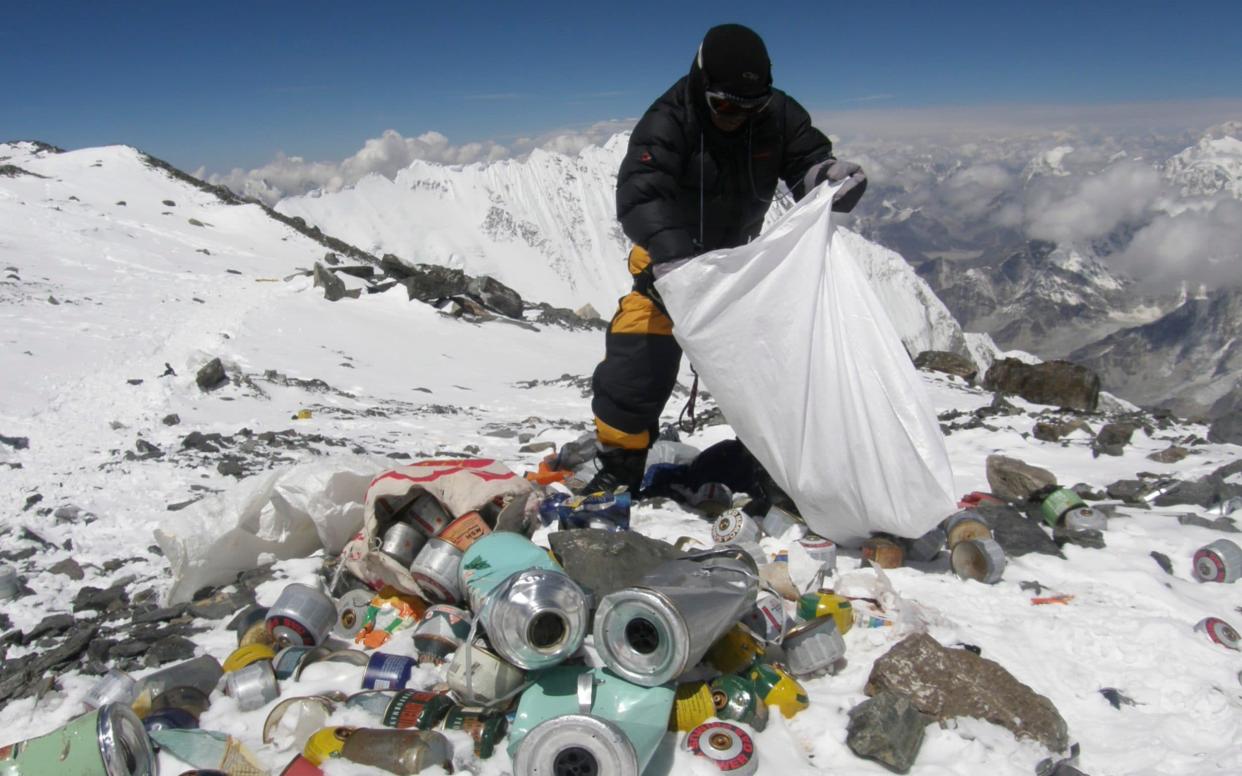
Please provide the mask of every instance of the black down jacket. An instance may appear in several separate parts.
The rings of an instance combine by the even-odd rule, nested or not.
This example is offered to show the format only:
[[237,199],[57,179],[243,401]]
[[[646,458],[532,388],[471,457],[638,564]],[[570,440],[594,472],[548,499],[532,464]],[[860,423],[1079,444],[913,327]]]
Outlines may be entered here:
[[780,178],[798,200],[806,194],[803,177],[816,164],[832,157],[832,144],[824,134],[812,126],[806,110],[791,97],[776,89],[768,107],[735,132],[724,133],[711,122],[704,94],[703,76],[696,65],[652,105],[636,125],[618,175],[617,212],[625,234],[636,244],[646,248],[654,263],[683,258],[710,250],[739,246],[758,236]]

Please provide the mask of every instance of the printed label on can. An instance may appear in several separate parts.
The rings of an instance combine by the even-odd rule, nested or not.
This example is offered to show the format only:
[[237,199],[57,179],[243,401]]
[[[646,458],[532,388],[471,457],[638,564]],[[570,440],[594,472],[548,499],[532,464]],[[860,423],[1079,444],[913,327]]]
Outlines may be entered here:
[[276,615],[266,620],[268,630],[276,639],[283,637],[293,642],[294,638],[289,638],[290,634],[303,645],[313,646],[315,642],[313,636],[307,627],[298,621],[288,616],[282,615]]
[[413,669],[416,664],[415,660],[406,656],[381,653],[375,653],[370,658],[364,678],[363,685],[364,689],[402,689],[408,681]]
[[468,512],[446,525],[438,537],[451,544],[459,550],[464,552],[479,539],[489,534],[491,530],[478,512]]
[[719,769],[726,772],[745,771],[754,759],[754,744],[752,738],[738,727],[724,723],[708,723],[695,728],[688,736],[686,745],[693,753],[706,757],[716,764]]
[[433,693],[420,691],[403,691],[396,695],[384,713],[383,722],[384,726],[402,729],[414,728],[427,729],[435,724],[435,720],[429,720],[424,717],[429,713],[434,715],[435,706],[444,703],[444,696]]

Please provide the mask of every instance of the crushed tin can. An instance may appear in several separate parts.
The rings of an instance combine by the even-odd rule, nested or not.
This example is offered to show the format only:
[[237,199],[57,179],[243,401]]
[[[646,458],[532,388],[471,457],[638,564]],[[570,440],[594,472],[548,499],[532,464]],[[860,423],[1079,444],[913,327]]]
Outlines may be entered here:
[[764,534],[760,526],[754,519],[739,508],[735,508],[727,510],[714,521],[711,528],[712,539],[715,544],[728,544],[740,542],[758,542]]
[[723,720],[734,721],[749,725],[757,731],[763,731],[767,726],[769,714],[767,706],[754,685],[748,678],[736,675],[725,675],[712,680],[710,685],[716,716]]
[[669,722],[669,730],[674,731],[687,732],[714,716],[716,712],[712,691],[707,682],[699,681],[679,685],[676,690]]
[[821,577],[831,576],[836,570],[838,553],[836,544],[830,540],[814,534],[808,534],[797,542],[810,558],[821,565]]
[[266,620],[267,628],[278,645],[316,646],[322,643],[337,622],[336,606],[329,597],[319,590],[300,583],[292,583],[284,588],[273,605],[269,609]]
[[764,655],[765,649],[763,644],[749,628],[740,623],[731,628],[709,648],[704,657],[705,661],[718,670],[727,674],[745,670]]
[[746,731],[728,722],[715,721],[704,723],[688,733],[683,745],[685,749],[695,755],[708,760],[723,772],[735,776],[750,776],[756,772],[758,763],[753,739]]
[[796,677],[811,677],[826,673],[834,672],[838,663],[845,655],[845,644],[832,616],[818,618],[798,625],[788,632],[782,645],[789,672]]
[[151,739],[160,750],[200,770],[225,772],[234,776],[260,774],[267,772],[253,752],[240,740],[224,733],[200,729],[183,729],[171,728],[152,732]]
[[1195,631],[1205,633],[1212,641],[1235,651],[1242,651],[1242,639],[1236,629],[1222,619],[1214,617],[1209,617],[1200,621],[1195,627]]
[[1001,580],[1006,564],[1006,558],[1003,550],[998,543],[991,539],[973,539],[960,542],[953,548],[950,560],[953,571],[961,578],[974,580],[987,584],[995,584]]
[[1067,530],[1074,531],[1103,531],[1107,529],[1107,516],[1102,512],[1092,507],[1086,506],[1080,506],[1069,509],[1062,517],[1062,523]]
[[451,544],[433,536],[421,549],[410,568],[411,575],[417,583],[425,598],[434,603],[454,603],[462,599],[462,591],[459,578],[462,552]]
[[338,757],[346,739],[358,728],[342,726],[322,728],[311,735],[308,739],[303,749],[302,755],[314,765],[319,766],[332,757]]
[[222,666],[225,673],[231,673],[261,660],[274,660],[276,653],[268,644],[251,644],[239,647],[235,650],[223,661]]
[[992,534],[988,522],[980,513],[968,509],[956,513],[946,518],[943,527],[946,533],[948,549],[952,550],[958,544],[963,541],[975,539],[992,539]]
[[197,720],[210,706],[210,699],[208,695],[195,687],[182,686],[170,688],[156,696],[151,704],[152,713],[167,709],[178,709],[190,714]]
[[1079,494],[1072,490],[1064,488],[1058,488],[1045,497],[1040,506],[1040,513],[1043,520],[1049,527],[1055,527],[1066,513],[1071,509],[1085,506],[1085,503]]
[[21,587],[21,583],[15,568],[7,564],[0,564],[0,600],[8,600],[17,597]]
[[155,751],[141,721],[125,704],[108,703],[68,722],[60,728],[44,735],[0,747],[0,773],[16,776],[41,776],[45,774],[62,774],[69,776],[157,776],[158,766]]
[[453,517],[438,499],[428,492],[424,491],[412,502],[409,508],[409,518],[413,525],[421,531],[428,537],[435,537],[452,521]]
[[799,538],[806,535],[807,529],[804,522],[796,516],[776,506],[772,506],[762,519],[761,526],[765,534],[774,538],[781,539],[785,537],[787,533],[791,531]]
[[904,561],[904,552],[899,544],[884,537],[871,537],[864,541],[861,547],[861,555],[864,560],[873,562],[885,569],[892,569],[901,567]]
[[305,646],[288,646],[278,651],[272,660],[273,670],[278,680],[285,680],[293,678],[306,655],[313,651],[315,647]]
[[352,731],[345,739],[339,753],[340,757],[355,763],[367,765],[397,774],[416,774],[433,767],[440,767],[450,772],[452,768],[452,748],[447,739],[439,732],[422,730],[381,728],[382,729],[360,728]]
[[441,664],[462,645],[469,634],[472,622],[469,612],[457,607],[448,605],[435,605],[428,608],[413,632],[413,643],[418,653],[419,663]]
[[266,622],[268,608],[253,603],[237,613],[226,627],[236,633],[239,648],[251,644],[266,644],[270,646],[274,642],[266,628]]
[[666,562],[646,574],[636,586],[612,592],[601,600],[595,615],[594,644],[605,664],[620,676],[639,685],[654,686],[671,681],[699,662],[710,647],[755,604],[759,585],[753,566],[739,558],[714,553],[694,560],[683,559]]
[[508,702],[525,686],[526,672],[505,661],[477,641],[458,649],[448,667],[446,678],[450,690],[465,706],[486,707]]
[[476,541],[491,533],[492,529],[478,511],[465,513],[454,520],[439,533],[439,538],[449,543],[463,553]]
[[395,689],[403,689],[409,681],[413,671],[418,665],[416,659],[401,655],[375,652],[369,658],[362,684],[364,689],[376,690]]
[[488,759],[494,754],[497,743],[503,738],[507,730],[508,722],[506,715],[477,707],[464,707],[458,706],[451,709],[445,717],[443,726],[445,730],[460,730],[470,735],[474,742],[474,754],[481,759]]
[[1231,583],[1242,577],[1242,548],[1230,540],[1218,539],[1196,551],[1193,557],[1193,570],[1195,578],[1202,582]]
[[618,726],[613,722],[585,714],[568,714],[543,721],[523,736],[513,755],[513,776],[568,776],[572,774],[638,774],[641,770],[634,746]]
[[797,604],[797,615],[800,620],[809,621],[820,617],[829,616],[833,617],[839,632],[843,635],[853,627],[855,614],[851,600],[845,597],[831,592],[822,591],[815,593],[808,593],[799,597]]
[[[363,614],[362,627],[353,635],[353,640],[369,649],[378,649],[388,642],[392,635],[407,628],[412,628],[419,622],[427,607],[427,603],[420,596],[404,593],[392,587],[386,587],[378,593],[374,594]],[[352,603],[358,603],[356,597]],[[350,612],[346,612],[341,615],[346,616]]]
[[407,567],[412,563],[417,553],[427,541],[427,536],[408,524],[399,522],[392,524],[384,533],[378,550],[391,558],[401,565]]
[[336,702],[324,696],[307,696],[284,699],[267,714],[263,727],[262,738],[264,743],[283,751],[291,749],[303,750],[312,735],[324,726],[336,707]]
[[250,711],[263,707],[281,694],[271,661],[261,661],[249,665],[236,671],[226,674],[225,685],[225,693],[236,700],[241,711]]
[[361,709],[379,718],[383,726],[401,729],[414,728],[427,730],[436,727],[455,702],[448,694],[406,689],[398,690],[376,690],[360,692],[350,696],[346,703],[346,707]]
[[129,707],[139,695],[139,686],[137,681],[127,673],[118,669],[110,669],[88,692],[82,701],[87,709],[95,709],[110,703],[119,703]]
[[355,589],[348,591],[336,601],[337,621],[333,628],[332,635],[352,642],[356,634],[361,631],[367,619],[375,593],[369,589]]
[[151,709],[153,699],[172,687],[193,687],[209,695],[215,690],[224,674],[221,664],[212,655],[203,655],[159,670],[139,680],[139,695],[133,705],[134,711],[141,717]]
[[779,665],[768,663],[760,663],[752,667],[749,676],[756,690],[768,706],[778,708],[784,717],[791,718],[809,707],[809,697],[804,687],[791,675]]
[[755,605],[743,616],[740,622],[765,644],[779,644],[787,628],[787,620],[783,598],[774,591],[762,586],[757,593]]
[[541,522],[546,526],[556,524],[561,531],[583,528],[595,528],[614,531],[628,529],[630,524],[631,494],[627,491],[617,492],[600,492],[578,495],[555,492],[550,494],[541,501],[538,508]]

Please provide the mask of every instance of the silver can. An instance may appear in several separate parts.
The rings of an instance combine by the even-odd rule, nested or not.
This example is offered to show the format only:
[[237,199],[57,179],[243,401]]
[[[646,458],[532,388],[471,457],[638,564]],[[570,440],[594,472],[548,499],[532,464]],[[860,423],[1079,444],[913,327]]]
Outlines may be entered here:
[[638,758],[633,745],[621,729],[613,722],[584,714],[570,714],[548,719],[531,729],[521,741],[514,755],[513,776],[567,776],[571,774],[599,774],[603,776],[637,776],[639,772]]
[[224,672],[218,660],[210,655],[203,655],[162,669],[146,676],[139,680],[140,694],[148,695],[152,699],[172,688],[185,686],[197,688],[208,696],[215,690]]
[[463,609],[448,605],[435,605],[428,608],[419,623],[415,626],[412,637],[420,663],[441,664],[452,653],[459,649],[470,631],[472,620],[470,613]]
[[1226,539],[1219,539],[1197,550],[1193,558],[1193,569],[1195,578],[1202,582],[1232,583],[1242,576],[1242,548],[1233,542]]
[[1107,529],[1107,519],[1103,512],[1092,507],[1083,506],[1072,508],[1065,513],[1062,519],[1065,527],[1073,531],[1082,531],[1086,530],[1103,531]]
[[968,539],[957,543],[952,550],[950,560],[953,571],[962,579],[971,579],[987,584],[994,584],[1001,580],[1006,563],[1004,551],[997,542],[991,539]]
[[113,702],[129,706],[137,699],[139,692],[138,682],[127,673],[118,669],[110,669],[88,692],[83,701],[87,709],[94,709]]
[[835,572],[837,564],[838,550],[836,543],[823,537],[813,534],[809,534],[798,541],[798,543],[811,559],[819,563],[822,576],[830,576]]
[[781,538],[793,528],[798,538],[807,534],[807,529],[804,523],[796,516],[774,505],[762,519],[762,529],[768,535],[775,538]]
[[0,564],[0,600],[7,600],[16,597],[20,589],[20,581],[16,569],[7,564]]
[[410,568],[410,573],[427,599],[434,603],[454,603],[463,599],[459,576],[459,569],[463,552],[449,543],[433,537],[421,549]]
[[242,669],[228,673],[225,682],[225,693],[237,701],[240,711],[251,711],[262,707],[279,696],[280,692],[271,661],[264,660],[254,663]]
[[434,496],[427,492],[423,492],[411,505],[409,511],[410,518],[414,525],[428,537],[436,537],[454,518]]
[[757,593],[755,606],[743,615],[741,623],[768,645],[779,644],[782,640],[786,631],[787,620],[784,605],[784,599],[771,588],[763,587]]
[[375,592],[369,589],[353,589],[341,596],[336,603],[337,619],[332,632],[334,636],[351,642],[357,633],[363,628],[371,603],[375,596]]
[[763,531],[755,520],[740,509],[729,509],[718,517],[714,522],[711,529],[712,539],[717,544],[728,544],[738,542],[758,542],[763,535]]
[[833,671],[837,663],[845,654],[845,643],[832,616],[824,616],[796,626],[787,633],[782,644],[789,672],[796,677],[803,678]]
[[634,684],[651,687],[673,680],[698,663],[709,648],[755,604],[758,591],[758,581],[751,565],[741,560],[717,555],[697,560],[675,560],[664,563],[646,575],[637,586],[613,592],[601,599],[595,616],[594,644],[605,664],[616,673]]
[[380,547],[380,551],[392,558],[404,567],[408,567],[413,561],[417,553],[426,542],[428,538],[410,525],[398,522],[390,526],[384,533]]
[[708,760],[723,772],[735,776],[750,776],[757,771],[758,765],[754,742],[750,735],[740,727],[727,722],[709,721],[696,727],[688,733],[684,743],[685,748],[692,753]]
[[468,647],[458,649],[449,665],[446,678],[450,689],[463,705],[488,707],[511,699],[525,685],[526,675],[523,670],[503,660],[478,642],[474,642]]
[[479,623],[488,635],[489,643],[499,656],[524,670],[537,670],[560,663],[578,651],[586,636],[589,620],[589,608],[587,598],[581,587],[563,572],[555,569],[528,569],[512,575],[486,595],[478,613]]
[[269,610],[266,622],[269,631],[278,645],[293,645],[316,646],[322,643],[337,622],[337,607],[326,594],[315,588],[299,583],[294,583],[285,587]]

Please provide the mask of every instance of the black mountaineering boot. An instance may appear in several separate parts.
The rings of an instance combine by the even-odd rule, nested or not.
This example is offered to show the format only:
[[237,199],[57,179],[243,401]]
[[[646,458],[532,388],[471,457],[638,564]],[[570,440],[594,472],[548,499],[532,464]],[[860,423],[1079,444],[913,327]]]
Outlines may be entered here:
[[637,497],[646,467],[647,449],[631,450],[616,448],[599,452],[597,457],[601,467],[582,490],[583,495],[602,491],[611,492],[623,486],[628,489],[632,497]]

